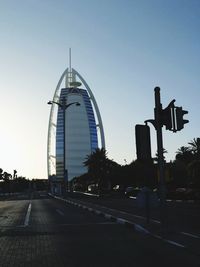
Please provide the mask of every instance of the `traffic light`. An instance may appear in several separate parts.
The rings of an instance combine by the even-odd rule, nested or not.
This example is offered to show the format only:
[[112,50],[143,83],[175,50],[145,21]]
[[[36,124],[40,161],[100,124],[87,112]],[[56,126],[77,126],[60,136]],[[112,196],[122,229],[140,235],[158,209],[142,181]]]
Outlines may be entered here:
[[168,105],[166,108],[161,110],[160,112],[159,119],[161,126],[164,126],[165,124],[166,130],[168,130],[175,132],[176,131],[175,126],[175,106],[174,104],[176,100],[174,98]]
[[176,130],[179,131],[184,128],[184,124],[188,123],[189,121],[190,120],[186,120],[182,117],[186,114],[188,114],[188,111],[182,109],[182,107],[176,107]]
[[172,130],[173,126],[172,117],[172,109],[169,105],[168,107],[161,111],[161,122],[162,126],[164,125],[166,126],[166,130]]

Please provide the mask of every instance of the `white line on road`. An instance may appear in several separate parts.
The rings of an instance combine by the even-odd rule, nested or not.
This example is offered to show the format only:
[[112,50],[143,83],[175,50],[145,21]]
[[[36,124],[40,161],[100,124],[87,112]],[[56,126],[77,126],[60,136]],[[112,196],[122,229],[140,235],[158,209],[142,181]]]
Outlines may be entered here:
[[30,202],[29,204],[26,215],[24,223],[24,226],[28,226],[29,225],[29,221],[30,217],[31,209],[32,204]]
[[152,234],[153,237],[163,240],[163,241],[176,246],[180,247],[185,248],[185,246],[179,243],[166,239],[165,239],[158,235],[154,234]]
[[69,223],[59,224],[59,226],[71,226],[76,227],[85,226],[100,225],[116,225],[116,222],[95,222],[93,223],[82,223],[78,224],[80,223],[75,224],[73,223]]
[[164,239],[163,238],[164,241],[173,245],[184,248],[185,246],[181,244],[170,240]]
[[156,223],[158,224],[162,223],[159,221],[154,219],[150,219],[151,221]]
[[59,215],[64,216],[64,214],[61,210],[57,209],[56,210],[56,211]]
[[182,232],[181,233],[181,234],[191,237],[195,238],[200,239],[200,236],[195,235],[190,233]]

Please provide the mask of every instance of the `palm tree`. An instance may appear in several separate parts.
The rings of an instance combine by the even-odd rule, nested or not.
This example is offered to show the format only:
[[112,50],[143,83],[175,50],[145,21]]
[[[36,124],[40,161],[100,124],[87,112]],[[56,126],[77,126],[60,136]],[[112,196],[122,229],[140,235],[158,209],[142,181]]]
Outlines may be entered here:
[[3,174],[3,178],[5,182],[9,182],[9,181],[12,177],[13,176],[9,173],[5,172]]
[[193,159],[193,155],[191,150],[190,147],[182,146],[176,151],[176,160],[178,160],[182,161],[187,164]]
[[3,180],[3,170],[4,169],[0,168],[0,180]]
[[83,163],[87,168],[88,166],[88,172],[91,176],[93,179],[94,183],[97,183],[100,191],[104,185],[107,184],[108,180],[108,176],[110,172],[111,164],[112,161],[107,158],[107,153],[105,149],[103,148],[97,148],[92,154],[88,155],[87,155],[86,159]]
[[200,138],[194,138],[187,144],[189,144],[191,148],[191,152],[193,153],[193,161],[188,165],[188,169],[190,177],[195,184],[199,186],[200,186]]
[[13,173],[13,179],[16,179],[17,177],[17,170],[14,170]]
[[198,186],[199,189],[200,187],[200,160],[194,160],[189,164],[188,165],[188,171],[190,178],[190,182],[191,182]]
[[193,140],[191,140],[188,144],[190,145],[191,149],[191,150],[195,156],[195,158],[199,160],[200,158],[200,138],[193,138]]
[[107,159],[107,153],[105,149],[103,148],[97,148],[96,150],[89,155],[86,156],[86,160],[82,163],[87,167],[88,167],[88,172],[100,171],[105,167],[105,163]]
[[[152,159],[156,162],[158,162],[158,151],[157,151],[154,158]],[[164,153],[165,154],[169,152],[164,148],[163,149],[163,158],[165,159]]]
[[190,151],[190,148],[185,146],[181,146],[177,151],[176,154],[184,155],[185,154]]

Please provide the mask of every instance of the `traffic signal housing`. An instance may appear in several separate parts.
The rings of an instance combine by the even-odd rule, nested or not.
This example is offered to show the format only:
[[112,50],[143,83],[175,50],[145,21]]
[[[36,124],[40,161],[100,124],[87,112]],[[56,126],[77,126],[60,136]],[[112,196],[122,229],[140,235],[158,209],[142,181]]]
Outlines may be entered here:
[[182,107],[176,107],[176,130],[179,131],[184,128],[184,124],[188,123],[189,121],[190,120],[186,120],[182,117],[186,114],[188,114],[188,111],[182,109]]
[[166,130],[172,130],[173,126],[172,115],[172,109],[169,105],[168,107],[161,111],[161,123],[163,127],[165,124]]
[[171,131],[176,132],[175,121],[175,108],[176,108],[174,104],[176,100],[174,98],[168,105],[166,108],[161,111],[161,125],[164,126],[165,124],[166,130],[170,130]]

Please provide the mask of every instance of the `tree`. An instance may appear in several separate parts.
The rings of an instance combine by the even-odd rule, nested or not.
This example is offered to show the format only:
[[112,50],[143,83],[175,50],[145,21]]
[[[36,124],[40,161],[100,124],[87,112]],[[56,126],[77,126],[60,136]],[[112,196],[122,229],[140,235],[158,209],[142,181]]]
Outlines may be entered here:
[[105,168],[107,157],[107,153],[105,149],[103,148],[99,149],[98,147],[96,150],[89,155],[86,156],[86,160],[83,163],[84,165],[88,167],[88,172],[92,173],[93,174],[98,176]]
[[198,186],[199,189],[200,187],[200,160],[193,160],[192,162],[188,164],[188,171],[190,179],[190,183],[194,184]]
[[107,188],[111,187],[111,180],[110,178],[112,174],[113,167],[116,163],[113,161],[107,158],[107,153],[105,149],[103,148],[99,149],[98,147],[92,154],[88,155],[87,155],[86,159],[83,163],[88,169],[88,174],[92,177],[93,183],[99,184],[98,185],[98,187],[101,192],[103,188]]
[[[154,158],[152,159],[156,162],[158,162],[158,151],[157,151]],[[164,148],[163,149],[163,158],[165,159],[164,153],[165,154],[169,152]]]
[[184,155],[185,154],[189,152],[190,152],[190,148],[185,146],[181,146],[177,151],[176,154]]
[[0,168],[0,180],[3,180],[3,169]]
[[193,138],[193,140],[192,140],[188,143],[190,146],[191,150],[193,153],[195,157],[195,159],[200,160],[200,138]]
[[182,146],[176,151],[176,160],[179,160],[185,163],[186,164],[190,163],[191,161],[192,159],[193,161],[193,155],[191,150],[190,147]]
[[17,178],[17,170],[14,170],[13,173],[13,179]]
[[9,182],[9,181],[12,177],[13,176],[9,173],[5,172],[3,174],[3,178],[5,182]]

